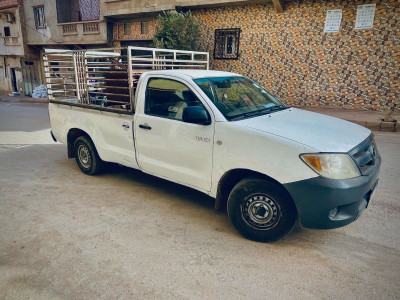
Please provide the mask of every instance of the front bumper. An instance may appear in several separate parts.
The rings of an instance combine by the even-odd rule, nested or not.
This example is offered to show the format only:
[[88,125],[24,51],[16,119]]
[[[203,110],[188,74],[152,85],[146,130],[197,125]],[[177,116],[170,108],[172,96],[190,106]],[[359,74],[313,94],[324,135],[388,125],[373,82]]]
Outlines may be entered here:
[[[344,226],[356,220],[360,214],[368,205],[372,194],[378,182],[379,171],[381,164],[381,157],[377,158],[372,172],[368,175],[345,180],[329,179],[319,177],[286,184],[283,184],[292,197],[296,205],[302,226],[306,228],[321,229],[330,229]],[[335,216],[330,216],[330,212],[337,207],[337,212]]]

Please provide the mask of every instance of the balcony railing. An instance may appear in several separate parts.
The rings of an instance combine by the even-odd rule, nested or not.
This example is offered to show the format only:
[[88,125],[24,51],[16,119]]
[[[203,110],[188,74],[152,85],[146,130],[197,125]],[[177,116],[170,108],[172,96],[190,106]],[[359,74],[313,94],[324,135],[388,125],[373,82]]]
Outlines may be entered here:
[[90,23],[83,23],[83,33],[85,34],[92,33],[96,33],[100,32],[99,23],[100,22],[92,22]]
[[19,36],[5,36],[1,38],[4,38],[4,45],[7,46],[17,46],[21,45],[19,41]]
[[77,28],[77,24],[64,24],[66,25],[62,25],[63,33],[65,35],[72,34],[76,34],[78,33]]
[[100,28],[102,23],[105,23],[103,22],[75,22],[73,23],[68,23],[60,24],[58,25],[62,26],[62,31],[63,35],[68,35],[87,34],[96,34],[100,33]]

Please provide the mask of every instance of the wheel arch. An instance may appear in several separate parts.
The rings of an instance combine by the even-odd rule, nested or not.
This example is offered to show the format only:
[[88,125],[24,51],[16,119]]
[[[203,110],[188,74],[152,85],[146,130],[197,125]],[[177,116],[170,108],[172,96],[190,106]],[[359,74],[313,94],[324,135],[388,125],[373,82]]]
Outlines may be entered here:
[[93,141],[89,135],[88,133],[81,129],[77,128],[72,128],[68,131],[67,138],[68,158],[75,158],[75,154],[74,147],[75,142],[78,137],[83,136],[87,137],[92,143],[94,145]]
[[255,171],[248,169],[233,169],[226,172],[220,179],[218,185],[215,203],[215,210],[223,210],[226,206],[229,195],[235,185],[242,180],[250,177],[262,179],[270,181],[275,183],[281,186],[288,194],[294,203],[294,202],[290,194],[282,184],[273,178],[265,174]]

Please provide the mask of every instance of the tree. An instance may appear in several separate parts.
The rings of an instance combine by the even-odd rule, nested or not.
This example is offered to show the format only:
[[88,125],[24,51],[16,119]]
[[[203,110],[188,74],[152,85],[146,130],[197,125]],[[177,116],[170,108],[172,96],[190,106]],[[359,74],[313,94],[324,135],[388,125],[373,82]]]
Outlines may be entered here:
[[200,33],[199,20],[188,11],[187,13],[172,11],[168,11],[158,16],[153,41],[153,47],[170,49],[187,50],[193,51],[196,50],[197,39]]

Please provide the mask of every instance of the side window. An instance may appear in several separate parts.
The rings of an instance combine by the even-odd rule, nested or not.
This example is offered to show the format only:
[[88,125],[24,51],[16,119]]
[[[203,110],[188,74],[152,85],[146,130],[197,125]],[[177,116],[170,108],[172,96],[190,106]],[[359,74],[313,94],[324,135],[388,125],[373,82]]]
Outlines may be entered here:
[[193,92],[185,85],[177,81],[163,78],[151,78],[148,82],[147,86],[145,106],[145,114],[178,120],[182,120],[182,116],[184,108],[190,106],[195,106],[204,107],[201,102]]

